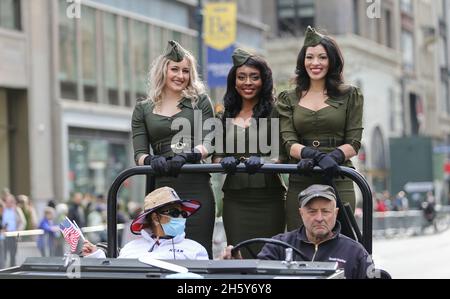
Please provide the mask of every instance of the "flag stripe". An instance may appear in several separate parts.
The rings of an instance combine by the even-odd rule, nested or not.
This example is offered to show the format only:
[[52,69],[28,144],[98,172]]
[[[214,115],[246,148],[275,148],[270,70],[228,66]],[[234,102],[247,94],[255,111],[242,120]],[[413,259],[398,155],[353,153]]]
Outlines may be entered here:
[[72,253],[76,251],[79,239],[80,239],[80,231],[74,226],[72,222],[67,219],[65,219],[59,226],[65,240],[69,245]]

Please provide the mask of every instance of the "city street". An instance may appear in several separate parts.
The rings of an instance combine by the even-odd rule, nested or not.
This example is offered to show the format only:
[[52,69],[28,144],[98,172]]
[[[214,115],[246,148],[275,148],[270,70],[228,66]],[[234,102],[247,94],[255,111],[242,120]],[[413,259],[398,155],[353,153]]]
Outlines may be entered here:
[[450,229],[441,233],[402,239],[400,238],[388,240],[374,240],[373,253],[373,257],[377,267],[388,271],[394,279],[399,278],[450,278],[450,257],[448,256],[450,251]]

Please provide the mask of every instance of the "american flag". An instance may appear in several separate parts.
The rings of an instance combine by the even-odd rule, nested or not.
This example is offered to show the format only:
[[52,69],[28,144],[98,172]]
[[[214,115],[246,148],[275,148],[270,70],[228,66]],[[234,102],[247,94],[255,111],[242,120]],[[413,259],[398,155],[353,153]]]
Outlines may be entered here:
[[79,230],[70,220],[66,218],[63,222],[59,224],[59,227],[63,235],[65,240],[70,246],[71,252],[73,253],[75,252],[81,235]]

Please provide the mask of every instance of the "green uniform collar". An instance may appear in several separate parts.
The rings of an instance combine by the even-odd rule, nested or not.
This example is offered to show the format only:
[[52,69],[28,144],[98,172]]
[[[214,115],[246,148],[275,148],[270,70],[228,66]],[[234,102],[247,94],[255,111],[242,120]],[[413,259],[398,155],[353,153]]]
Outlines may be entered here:
[[310,26],[308,26],[305,33],[304,47],[309,47],[318,45],[323,38],[324,36],[316,31],[315,29]]
[[186,54],[186,50],[177,42],[173,40],[170,40],[165,51],[164,56],[169,59],[175,62],[181,62]]
[[[344,96],[340,96],[340,97],[333,98],[329,98],[324,102],[331,106],[335,108],[337,108],[341,105],[344,104]],[[291,90],[288,94],[289,97],[292,105],[295,107],[295,105],[298,105],[299,99],[301,94],[296,88],[295,90]]]
[[183,97],[179,102],[178,107],[181,109],[183,106],[188,108],[193,109],[192,103],[191,99],[187,98],[188,97]]

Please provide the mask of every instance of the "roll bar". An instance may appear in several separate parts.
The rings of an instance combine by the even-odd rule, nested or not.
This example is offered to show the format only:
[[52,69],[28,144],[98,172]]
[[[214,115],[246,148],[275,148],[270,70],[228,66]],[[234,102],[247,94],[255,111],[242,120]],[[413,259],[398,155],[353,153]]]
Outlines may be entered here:
[[[107,253],[108,257],[112,257],[116,258],[118,254],[117,223],[117,194],[123,182],[130,177],[136,175],[146,175],[148,183],[153,176],[154,172],[151,166],[137,166],[125,170],[120,173],[113,182],[108,192],[107,211],[107,236],[108,240]],[[340,166],[341,174],[353,180],[359,188],[361,192],[363,200],[363,205],[362,238],[361,243],[370,254],[372,253],[372,215],[373,209],[372,194],[369,185],[363,176],[358,172],[352,168]],[[185,164],[180,171],[183,173],[222,173],[224,168],[219,164]],[[258,171],[258,173],[298,173],[297,165],[293,164],[264,164]],[[242,173],[246,172],[245,166],[241,164],[237,166],[237,172]],[[315,166],[314,173],[322,173],[323,171],[319,168]],[[147,186],[146,191],[151,192]]]

